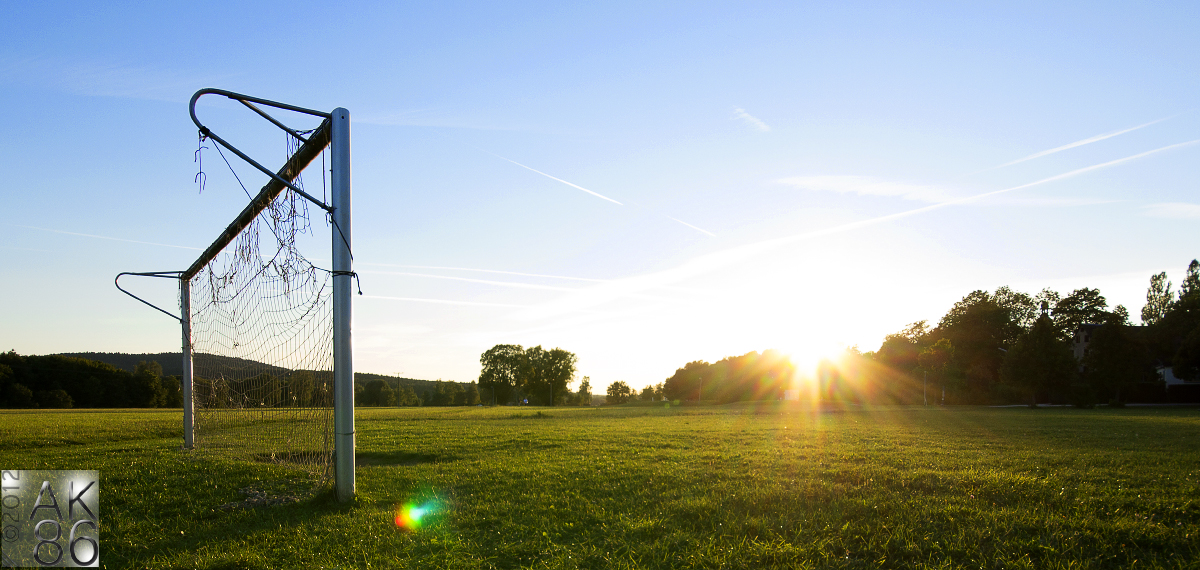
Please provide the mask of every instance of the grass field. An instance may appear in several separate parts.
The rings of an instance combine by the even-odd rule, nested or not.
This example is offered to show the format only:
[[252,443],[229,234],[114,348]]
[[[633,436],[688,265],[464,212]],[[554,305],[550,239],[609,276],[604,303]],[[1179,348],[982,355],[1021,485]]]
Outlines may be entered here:
[[[961,568],[1200,568],[1200,408],[1060,409],[897,408],[819,412],[774,404],[759,406],[571,409],[501,408],[359,409],[358,500],[346,506],[324,494],[289,505],[226,510],[217,507],[247,498],[238,492],[246,486],[281,495],[296,474],[278,466],[231,462],[180,451],[179,411],[0,412],[0,468],[93,469],[101,471],[101,560],[107,568]],[[401,530],[394,521],[398,504],[435,505],[416,531]]]

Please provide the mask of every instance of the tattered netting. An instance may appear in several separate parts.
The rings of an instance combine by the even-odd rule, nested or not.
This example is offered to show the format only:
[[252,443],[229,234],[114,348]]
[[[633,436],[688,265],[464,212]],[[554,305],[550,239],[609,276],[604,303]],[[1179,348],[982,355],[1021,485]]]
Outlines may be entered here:
[[204,451],[238,458],[298,466],[322,481],[332,476],[333,422],[333,357],[332,274],[304,258],[297,246],[297,237],[312,232],[307,200],[287,188],[249,224],[227,248],[190,280],[190,291],[196,447]]

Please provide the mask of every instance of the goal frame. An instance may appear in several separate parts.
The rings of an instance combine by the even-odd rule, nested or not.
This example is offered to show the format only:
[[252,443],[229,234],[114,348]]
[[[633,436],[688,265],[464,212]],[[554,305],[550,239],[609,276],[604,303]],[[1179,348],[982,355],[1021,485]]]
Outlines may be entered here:
[[[212,261],[286,189],[290,189],[328,213],[332,228],[332,289],[334,405],[334,445],[333,462],[336,493],[339,500],[350,501],[356,493],[355,474],[354,384],[352,331],[353,301],[351,282],[353,277],[351,196],[350,111],[340,107],[328,113],[219,89],[207,88],[196,91],[189,104],[189,112],[201,135],[229,150],[269,177],[262,189],[201,255],[185,271],[144,273],[125,272],[118,275],[115,282],[118,289],[140,301],[178,320],[181,324],[183,377],[182,382],[184,448],[191,449],[195,447],[192,342],[190,281]],[[303,143],[278,171],[271,171],[213,132],[200,121],[196,114],[196,103],[204,95],[219,95],[238,102]],[[179,278],[181,316],[175,316],[120,287],[119,279],[124,275]],[[327,204],[306,193],[292,183],[326,148],[330,149],[331,203]],[[310,133],[302,133],[286,126],[259,107],[270,107],[323,118],[320,125]]]

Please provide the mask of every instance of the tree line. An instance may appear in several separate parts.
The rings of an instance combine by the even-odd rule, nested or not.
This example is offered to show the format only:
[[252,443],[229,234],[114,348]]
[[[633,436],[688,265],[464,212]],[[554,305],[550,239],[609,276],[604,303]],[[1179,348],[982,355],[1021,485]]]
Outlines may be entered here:
[[466,384],[436,380],[431,387],[418,392],[411,384],[399,384],[394,390],[387,381],[381,378],[371,380],[365,383],[355,382],[355,406],[474,406],[480,404],[480,393],[476,382],[471,382]]
[[578,391],[572,391],[567,387],[573,380],[576,373],[577,358],[575,354],[560,348],[545,350],[540,345],[527,348],[510,344],[498,344],[483,353],[479,359],[482,367],[478,383],[481,400],[489,405],[502,405],[516,403],[525,403],[537,405],[591,405],[590,379],[584,376]]
[[[146,408],[182,406],[182,386],[180,375],[165,375],[158,359],[132,362],[129,357],[139,355],[84,353],[131,365],[132,370],[123,369],[109,362],[65,355],[25,356],[10,351],[0,354],[0,408]],[[193,378],[193,395],[198,406],[219,409],[273,407],[324,407],[333,404],[333,374],[327,371],[290,370],[245,360],[197,355],[197,369],[225,370]],[[359,406],[432,406],[477,405],[480,400],[476,383],[429,381],[355,373],[355,403]],[[179,359],[178,352],[155,355],[172,363]],[[241,372],[248,368],[261,370],[258,374],[247,375]]]
[[[663,398],[723,402],[780,398],[787,389],[799,389],[800,395],[820,400],[883,403],[959,403],[963,404],[1068,403],[1086,407],[1105,401],[1118,405],[1130,399],[1159,400],[1169,397],[1157,371],[1166,369],[1182,380],[1200,380],[1200,262],[1192,260],[1176,295],[1164,272],[1152,276],[1141,314],[1142,327],[1132,325],[1128,310],[1120,305],[1111,308],[1099,290],[1084,287],[1064,296],[1048,288],[1032,296],[1003,286],[992,292],[975,290],[953,305],[935,326],[920,320],[893,334],[887,335],[877,351],[862,353],[851,347],[837,362],[823,361],[808,382],[793,383],[795,369],[781,353],[770,351],[726,358],[716,363],[689,362],[659,386]],[[616,392],[614,400],[623,401],[623,395]],[[1076,356],[1074,347],[1087,348]]]
[[164,376],[160,364],[150,361],[144,361],[137,364],[132,372],[120,369],[110,364],[85,359],[57,355],[41,356],[22,356],[11,350],[0,354],[0,408],[71,408],[182,407],[181,383],[178,376]]
[[1105,400],[1117,405],[1129,399],[1162,399],[1165,395],[1157,369],[1170,369],[1178,378],[1200,380],[1196,362],[1200,347],[1200,263],[1193,259],[1176,296],[1164,272],[1151,276],[1140,326],[1132,325],[1128,309],[1120,305],[1111,308],[1098,289],[1079,288],[1064,296],[1048,288],[1033,296],[1002,287],[991,293],[980,290],[966,295],[932,328],[924,320],[911,324],[903,331],[887,336],[878,351],[861,355],[856,366],[849,367],[874,390],[894,399],[915,401],[915,381],[920,377],[922,401],[930,398],[927,379],[935,385],[936,401],[951,403],[1070,403],[1086,407]]
[[703,361],[689,362],[658,386],[649,386],[641,392],[641,400],[651,400],[657,397],[669,400],[705,400],[723,403],[741,401],[784,398],[786,390],[792,387],[796,371],[795,366],[785,354],[774,350],[767,350],[761,353],[756,351],[739,356],[731,356],[711,364]]

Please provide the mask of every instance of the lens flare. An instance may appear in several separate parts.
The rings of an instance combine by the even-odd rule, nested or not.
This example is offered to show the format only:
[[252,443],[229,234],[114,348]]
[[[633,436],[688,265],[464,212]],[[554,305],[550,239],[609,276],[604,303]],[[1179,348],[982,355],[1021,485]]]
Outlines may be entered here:
[[396,526],[408,531],[416,531],[420,529],[423,523],[423,519],[435,511],[435,506],[433,502],[427,502],[420,505],[410,502],[403,505],[399,505],[394,509],[395,522]]

